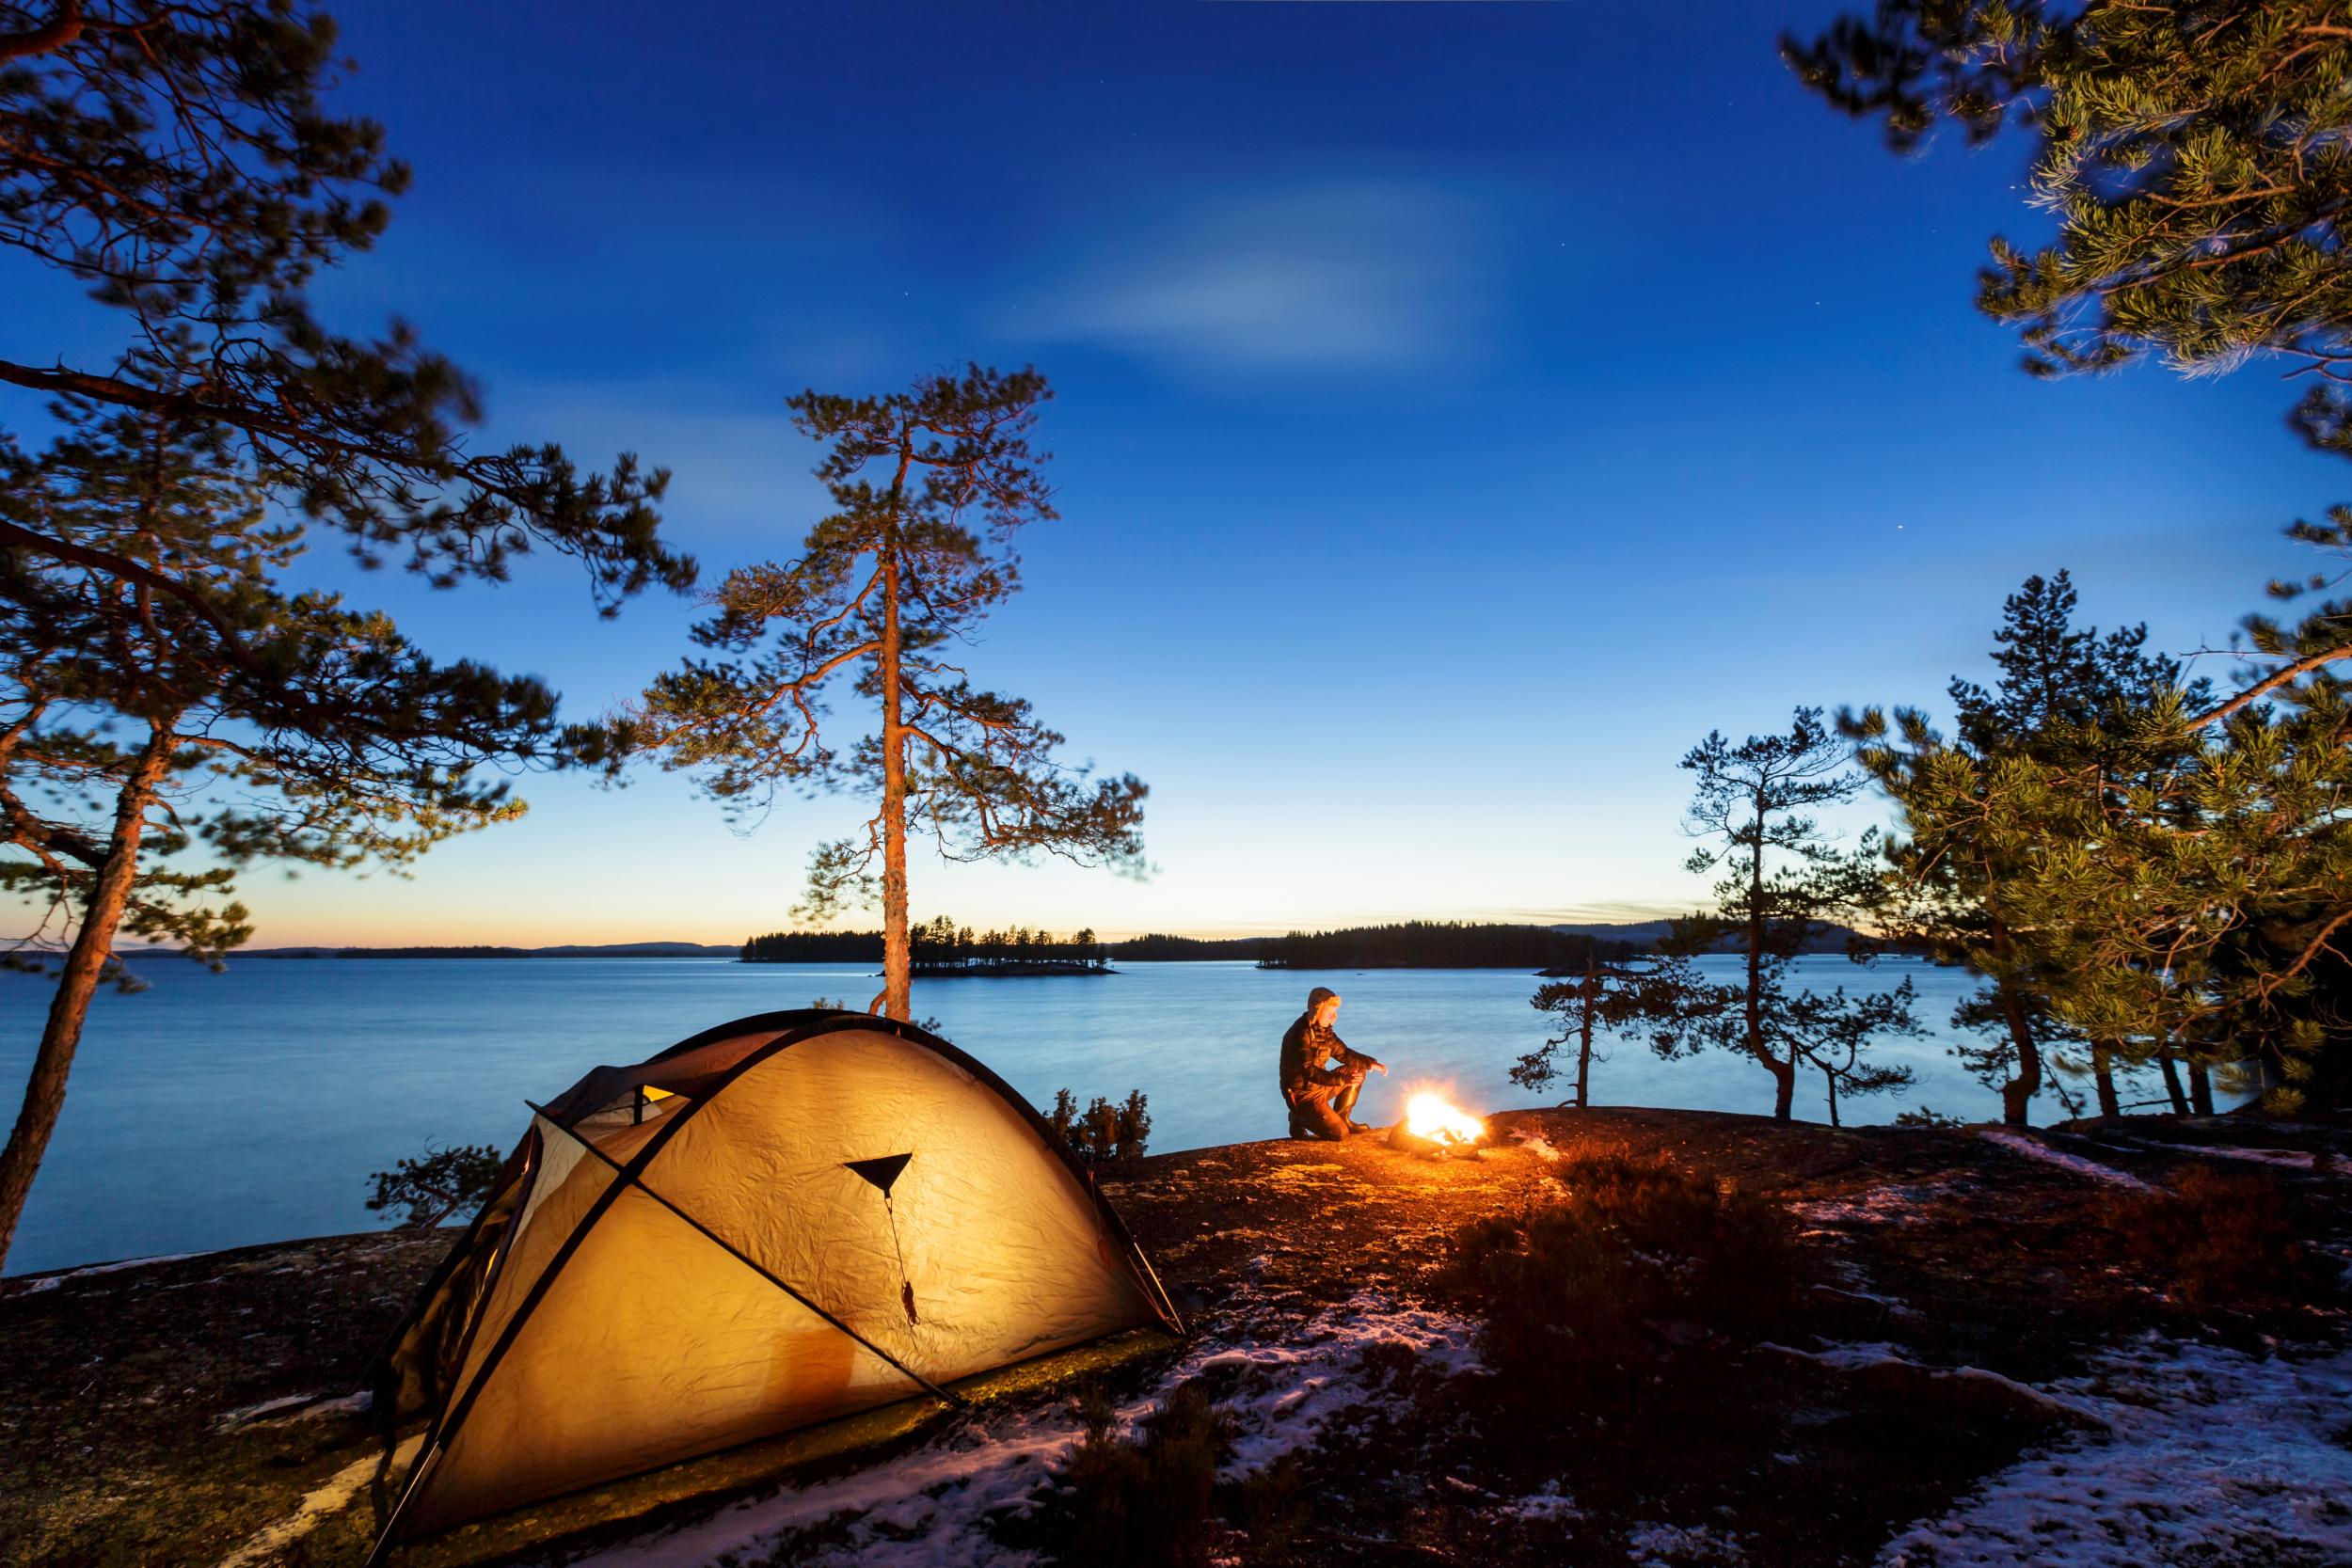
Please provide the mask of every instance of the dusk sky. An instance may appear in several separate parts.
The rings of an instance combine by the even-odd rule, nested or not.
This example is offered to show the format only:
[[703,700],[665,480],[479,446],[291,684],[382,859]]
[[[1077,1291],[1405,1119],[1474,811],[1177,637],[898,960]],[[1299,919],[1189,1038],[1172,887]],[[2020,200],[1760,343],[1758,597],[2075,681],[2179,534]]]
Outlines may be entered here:
[[[2013,333],[1976,314],[1973,277],[1990,233],[2032,237],[2019,140],[1902,160],[1802,90],[1773,53],[1780,29],[1812,32],[1839,8],[1790,0],[1661,16],[1598,5],[1130,3],[1027,6],[485,6],[405,0],[340,9],[358,71],[329,103],[380,119],[417,176],[383,245],[320,291],[347,329],[403,314],[486,384],[493,441],[555,439],[590,466],[625,448],[674,469],[668,530],[714,579],[737,562],[788,555],[823,501],[782,401],[799,388],[880,392],[962,360],[1042,369],[1059,392],[1042,423],[1063,517],[1023,537],[1026,584],[969,656],[975,677],[1032,699],[1077,756],[1150,782],[1148,882],[1064,868],[914,866],[914,916],[1213,935],[1402,918],[1621,919],[1685,907],[1682,752],[1713,727],[1737,736],[1786,723],[1792,704],[1938,701],[1951,673],[1979,673],[2002,596],[2028,573],[2071,566],[2094,622],[2144,620],[2171,651],[2221,645],[2269,576],[2299,567],[2278,529],[2339,499],[2341,468],[2302,451],[2280,420],[2294,394],[2267,371],[2187,382],[2155,367],[2052,386],[2024,375]],[[864,815],[849,799],[790,803],[740,837],[685,778],[646,771],[619,792],[566,778],[523,780],[528,819],[436,850],[412,881],[249,875],[260,943],[736,940],[786,924],[810,847]],[[437,651],[543,674],[581,716],[626,698],[684,651],[691,604],[650,596],[600,623],[578,570],[542,557],[507,586],[434,594],[413,579],[349,569],[322,540],[312,563]]]

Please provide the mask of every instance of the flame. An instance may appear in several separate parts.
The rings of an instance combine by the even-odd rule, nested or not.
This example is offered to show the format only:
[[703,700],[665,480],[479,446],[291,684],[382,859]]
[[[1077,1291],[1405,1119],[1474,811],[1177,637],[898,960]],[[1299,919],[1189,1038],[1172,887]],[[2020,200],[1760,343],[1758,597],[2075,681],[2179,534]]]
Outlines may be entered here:
[[1466,1145],[1483,1141],[1486,1132],[1483,1121],[1461,1111],[1436,1091],[1422,1091],[1412,1094],[1406,1104],[1406,1125],[1409,1132],[1418,1137],[1444,1143]]

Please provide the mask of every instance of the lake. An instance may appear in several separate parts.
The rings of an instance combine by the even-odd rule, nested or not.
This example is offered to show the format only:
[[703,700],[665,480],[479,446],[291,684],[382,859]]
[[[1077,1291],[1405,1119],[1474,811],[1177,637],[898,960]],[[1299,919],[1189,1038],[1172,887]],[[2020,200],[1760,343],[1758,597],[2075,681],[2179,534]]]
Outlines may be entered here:
[[[864,1003],[877,988],[867,967],[748,964],[723,959],[242,959],[218,976],[180,959],[139,959],[149,990],[97,1001],[74,1069],[66,1108],[7,1263],[10,1275],[150,1254],[181,1253],[379,1227],[364,1207],[369,1174],[437,1143],[514,1144],[527,1124],[526,1098],[545,1101],[596,1065],[632,1062],[713,1024],[823,997]],[[918,982],[914,1009],[1044,1107],[1063,1085],[1085,1098],[1149,1094],[1154,1152],[1280,1135],[1285,1118],[1275,1085],[1277,1040],[1315,984],[1343,993],[1342,1037],[1392,1068],[1371,1081],[1359,1117],[1385,1124],[1406,1085],[1435,1082],[1475,1110],[1552,1102],[1572,1091],[1572,1077],[1543,1098],[1509,1084],[1508,1066],[1543,1040],[1545,1019],[1527,1005],[1537,981],[1518,971],[1264,971],[1239,963],[1125,963],[1116,975]],[[1969,977],[1908,960],[1866,970],[1829,954],[1798,960],[1807,984],[1859,989],[1914,979],[1930,1037],[1882,1047],[1882,1059],[1911,1063],[1920,1081],[1907,1095],[1846,1102],[1846,1120],[1883,1120],[1920,1103],[1974,1119],[1998,1116],[1998,1100],[1948,1056],[1945,1025]],[[1772,1080],[1754,1063],[1724,1054],[1662,1063],[1638,1043],[1616,1043],[1594,1073],[1594,1102],[1769,1112]],[[40,977],[0,972],[0,1072],[11,1121],[50,991]],[[1819,1082],[1799,1079],[1798,1115],[1825,1117]],[[2046,1099],[2036,1119],[2061,1116]]]

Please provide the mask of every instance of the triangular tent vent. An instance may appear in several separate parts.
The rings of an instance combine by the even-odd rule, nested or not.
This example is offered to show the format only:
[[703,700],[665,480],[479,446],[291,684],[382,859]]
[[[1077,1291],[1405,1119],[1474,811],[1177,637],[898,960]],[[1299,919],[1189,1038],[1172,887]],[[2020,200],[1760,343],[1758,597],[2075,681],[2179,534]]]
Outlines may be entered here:
[[886,1196],[890,1193],[892,1186],[913,1158],[912,1152],[896,1155],[843,1162],[845,1165]]

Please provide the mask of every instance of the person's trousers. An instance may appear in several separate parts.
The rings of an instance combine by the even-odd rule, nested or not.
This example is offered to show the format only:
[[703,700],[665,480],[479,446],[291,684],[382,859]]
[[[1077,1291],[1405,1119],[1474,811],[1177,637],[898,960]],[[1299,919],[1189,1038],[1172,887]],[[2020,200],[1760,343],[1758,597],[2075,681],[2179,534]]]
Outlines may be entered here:
[[1349,1120],[1361,1090],[1362,1080],[1314,1085],[1287,1094],[1290,1107],[1290,1132],[1293,1137],[1308,1136],[1343,1141],[1349,1135]]

